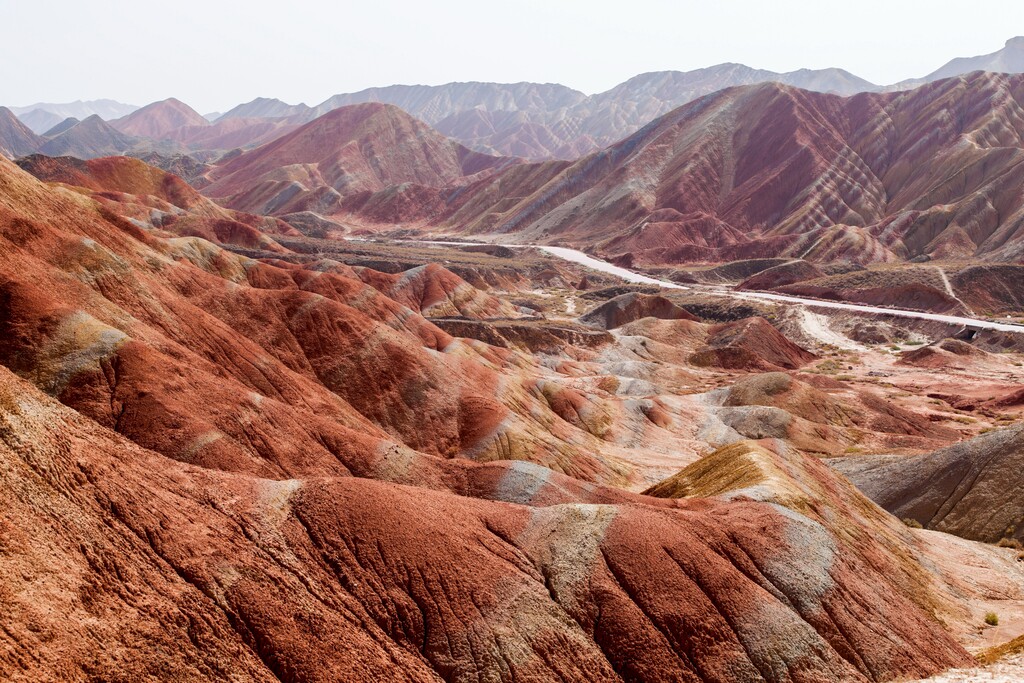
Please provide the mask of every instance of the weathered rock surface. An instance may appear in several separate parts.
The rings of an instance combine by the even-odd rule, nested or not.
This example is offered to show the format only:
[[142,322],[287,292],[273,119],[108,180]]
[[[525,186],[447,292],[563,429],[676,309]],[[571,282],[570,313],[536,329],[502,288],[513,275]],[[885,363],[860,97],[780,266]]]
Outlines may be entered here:
[[595,307],[579,318],[582,323],[608,330],[617,328],[629,323],[647,317],[670,320],[687,320],[694,321],[698,318],[663,296],[634,293],[627,293],[615,297]]
[[200,194],[180,177],[133,158],[122,156],[102,157],[84,161],[70,156],[50,157],[42,155],[31,155],[18,160],[19,166],[41,180],[80,188],[119,216],[133,220],[136,225],[164,234],[186,237],[201,237],[212,242],[279,252],[286,251],[269,235],[298,233],[288,225],[280,220],[225,209]]
[[904,457],[873,457],[844,459],[836,462],[836,468],[848,477],[870,498],[899,518],[912,518],[927,527],[975,540],[995,542],[1004,537],[1024,539],[1023,510],[1018,492],[1024,483],[1024,469],[1021,464],[1024,453],[1024,427],[1016,426],[992,432],[929,454]]
[[738,285],[736,289],[745,290],[765,290],[823,277],[824,273],[814,265],[804,260],[794,260],[767,269],[748,278]]
[[791,342],[767,321],[759,316],[713,326],[709,330],[709,334],[705,347],[697,351],[691,359],[694,364],[734,369],[760,370],[787,369],[797,369],[816,359],[815,355]]
[[[565,505],[531,508],[352,478],[274,481],[193,468],[143,450],[52,401],[0,368],[0,485],[6,502],[0,561],[6,605],[0,672],[9,680],[55,680],[85,676],[115,680],[126,671],[182,680],[237,679],[453,680],[547,678],[584,681],[680,677],[684,680],[883,680],[967,663],[966,655],[921,606],[928,597],[908,591],[918,567],[886,549],[844,540],[784,486],[778,502],[696,500],[676,505]],[[818,476],[815,486],[843,486],[826,468],[805,462]],[[877,525],[882,518],[869,507],[859,514]],[[836,496],[838,506],[856,501],[855,493]]]
[[[671,381],[687,381],[685,365],[695,348],[732,349],[773,369],[814,359],[760,317],[719,326],[646,317],[622,327],[615,343],[547,358],[451,336],[421,315],[434,301],[486,314],[488,301],[443,269],[422,268],[405,283],[325,258],[262,249],[258,261],[199,238],[154,230],[135,216],[147,202],[189,213],[205,207],[159,174],[123,175],[131,166],[86,163],[81,182],[100,182],[95,188],[42,182],[0,158],[0,588],[0,678],[16,680],[498,680],[878,681],[929,674],[969,660],[939,619],[963,606],[913,550],[912,533],[816,460],[781,440],[713,454],[683,471],[686,487],[669,486],[671,499],[628,493],[642,467],[629,459],[648,438],[663,448],[679,442],[669,430],[701,397],[680,397],[674,404],[647,392],[641,372],[664,372]],[[728,408],[771,409],[773,400],[799,405],[806,422],[823,398],[794,382],[778,391],[753,385]],[[615,369],[615,377],[577,374],[587,363]]]
[[430,317],[462,316],[472,318],[486,318],[515,317],[518,313],[513,306],[488,294],[468,283],[458,276],[437,264],[428,264],[393,275],[365,268],[357,269],[357,276],[363,281],[392,299]]

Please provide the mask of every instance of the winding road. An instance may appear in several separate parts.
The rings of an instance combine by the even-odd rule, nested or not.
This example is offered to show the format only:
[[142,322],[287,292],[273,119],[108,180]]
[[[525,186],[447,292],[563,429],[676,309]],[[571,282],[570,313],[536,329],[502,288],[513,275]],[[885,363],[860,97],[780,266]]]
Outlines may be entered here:
[[[716,288],[711,290],[716,294],[741,299],[755,299],[802,305],[808,307],[848,311],[857,313],[876,314],[938,322],[981,330],[988,330],[1024,334],[1024,326],[969,317],[953,316],[927,312],[874,306],[843,302],[812,299],[766,292],[734,291]],[[669,289],[686,290],[694,288],[655,278],[612,264],[574,249],[562,247],[539,245],[501,244],[501,246],[512,248],[535,248],[567,261],[604,273],[615,276],[633,284],[649,284]],[[409,240],[414,243],[423,244],[481,246],[494,244],[481,242],[454,242],[435,240]]]

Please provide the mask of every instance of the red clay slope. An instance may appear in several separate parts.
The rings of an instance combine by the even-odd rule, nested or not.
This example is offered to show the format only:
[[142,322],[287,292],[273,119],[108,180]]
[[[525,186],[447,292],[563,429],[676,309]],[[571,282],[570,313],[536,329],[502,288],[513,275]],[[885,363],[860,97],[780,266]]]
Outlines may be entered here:
[[920,255],[1011,260],[1024,259],[1024,200],[1018,190],[1024,179],[1024,76],[975,73],[901,93],[863,94],[845,99],[770,83],[721,91],[681,107],[613,146],[583,159],[551,176],[541,173],[526,182],[509,182],[501,175],[464,192],[448,225],[463,232],[519,232],[517,239],[567,243],[596,249],[610,257],[632,254],[635,262],[717,261],[770,256],[793,256],[815,261],[851,260],[866,261],[907,259]]
[[199,206],[212,207],[217,206],[203,197],[187,183],[178,177],[133,158],[120,156],[83,160],[72,157],[49,157],[42,155],[34,155],[18,161],[19,166],[44,182],[55,182],[84,188],[97,192],[118,193],[156,197],[187,211]]

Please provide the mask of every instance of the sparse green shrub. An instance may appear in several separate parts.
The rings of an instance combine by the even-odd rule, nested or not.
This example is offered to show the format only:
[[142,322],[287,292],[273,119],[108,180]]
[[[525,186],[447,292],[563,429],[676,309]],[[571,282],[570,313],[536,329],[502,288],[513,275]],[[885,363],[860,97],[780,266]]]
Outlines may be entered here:
[[1018,539],[1012,538],[1004,538],[1006,537],[1000,539],[997,545],[1002,548],[1011,548],[1019,551],[1024,550],[1024,546]]
[[821,362],[816,365],[814,371],[821,374],[835,374],[842,369],[841,364],[834,360],[830,359]]
[[915,519],[911,518],[904,518],[902,521],[907,527],[915,529],[922,529],[923,525]]
[[993,612],[987,612],[984,620],[987,625],[993,626],[997,626],[999,623],[999,618],[997,614]]

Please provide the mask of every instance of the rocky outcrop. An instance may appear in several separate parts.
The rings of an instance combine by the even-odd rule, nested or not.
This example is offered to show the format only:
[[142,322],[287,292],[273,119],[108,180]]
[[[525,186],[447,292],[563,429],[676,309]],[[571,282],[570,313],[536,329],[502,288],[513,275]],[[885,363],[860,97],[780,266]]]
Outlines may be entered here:
[[706,344],[691,357],[691,362],[698,365],[743,370],[797,369],[816,359],[815,355],[791,342],[767,321],[759,317],[753,317],[709,327]]
[[764,270],[748,278],[735,287],[740,290],[768,290],[808,280],[824,277],[824,273],[819,268],[804,260],[793,260]]
[[608,330],[617,328],[645,317],[650,317],[668,320],[685,320],[696,321],[697,318],[684,309],[663,296],[631,292],[617,296],[599,305],[582,315],[579,320],[585,324]]
[[31,155],[17,160],[20,167],[43,181],[68,185],[90,192],[92,197],[115,213],[159,234],[204,238],[212,242],[281,253],[286,251],[269,235],[298,233],[282,221],[225,209],[200,194],[180,177],[134,158],[122,156],[102,157],[86,161],[70,156],[50,157],[42,155]]
[[590,349],[599,348],[611,342],[613,338],[609,333],[569,324],[538,321],[489,321],[485,322],[463,319],[432,318],[430,321],[446,332],[454,336],[476,339],[491,345],[506,348],[524,348],[533,353],[558,353],[564,351],[566,346],[573,346]]
[[990,354],[963,341],[955,339],[945,339],[938,342],[922,346],[916,349],[902,353],[898,362],[903,365],[937,369],[942,368],[965,367],[989,358]]
[[870,305],[958,314],[966,313],[964,302],[959,299],[942,268],[935,266],[907,266],[900,268],[868,269],[804,280],[793,284],[779,286],[777,291],[791,295],[852,302]]
[[926,447],[957,436],[949,428],[934,424],[925,417],[890,404],[869,393],[846,391],[842,383],[835,382],[830,392],[810,384],[816,376],[802,375],[808,382],[782,372],[769,372],[740,378],[731,386],[708,393],[704,399],[717,419],[743,438],[760,440],[779,439],[807,453],[841,455],[864,434],[871,433],[881,442],[898,446],[917,445]]
[[1018,493],[1024,482],[1021,461],[1024,456],[1024,428],[1017,426],[992,432],[929,454],[914,456],[857,458],[838,461],[835,466],[873,500],[900,518],[913,518],[926,527],[976,540],[995,542],[1004,537],[1024,539],[1023,511]]
[[501,318],[515,317],[519,314],[515,307],[469,284],[457,275],[437,264],[432,263],[413,268],[394,275],[359,267],[356,272],[361,280],[396,301],[429,317],[441,317],[462,316],[469,318]]

